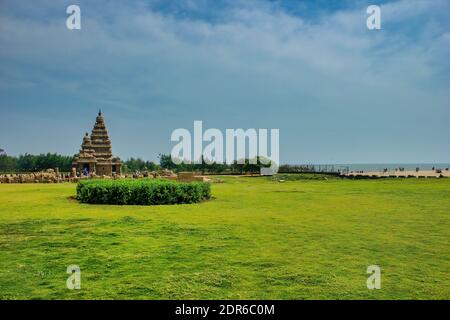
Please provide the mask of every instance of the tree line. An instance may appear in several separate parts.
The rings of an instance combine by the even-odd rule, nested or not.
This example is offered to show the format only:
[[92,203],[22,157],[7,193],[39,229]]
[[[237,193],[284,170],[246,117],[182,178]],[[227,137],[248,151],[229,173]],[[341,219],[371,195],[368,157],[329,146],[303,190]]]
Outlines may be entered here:
[[52,168],[53,169],[58,168],[62,172],[66,172],[70,171],[73,159],[73,156],[65,156],[54,153],[50,153],[37,155],[25,154],[17,156],[19,157],[11,156],[7,155],[3,149],[0,149],[0,172],[34,172],[41,171]]
[[259,162],[256,164],[251,164],[249,159],[245,159],[241,165],[236,162],[232,164],[218,163],[207,164],[202,158],[202,163],[195,164],[191,163],[187,163],[175,164],[172,160],[171,155],[158,154],[159,164],[152,161],[146,161],[139,158],[130,158],[123,163],[122,170],[123,173],[131,173],[149,171],[157,171],[165,169],[177,172],[183,172],[183,171],[215,174],[227,173],[236,174],[240,174],[249,173],[254,174],[259,173],[262,166]]
[[255,161],[251,161],[248,159],[243,159],[239,164],[236,160],[233,164],[219,163],[215,163],[209,164],[204,161],[203,156],[200,163],[196,164],[192,163],[185,163],[175,164],[172,160],[171,155],[160,154],[159,156],[160,164],[161,168],[166,169],[172,170],[176,172],[186,171],[190,171],[199,172],[203,174],[207,173],[212,174],[219,174],[223,173],[236,174],[244,174],[248,173],[252,174],[256,174],[260,173],[261,167],[268,167],[268,165],[263,165],[257,156],[256,163],[250,163]]
[[[232,174],[242,174],[246,173],[257,174],[263,165],[258,160],[256,164],[250,163],[249,159],[245,159],[242,164],[238,164],[236,161],[232,164],[219,163],[207,164],[202,158],[202,163],[197,164],[187,163],[175,164],[172,160],[171,155],[159,154],[159,164],[152,161],[146,161],[139,158],[130,158],[123,162],[122,173],[131,173],[149,171],[156,171],[164,169],[171,170],[177,172],[186,171],[190,171],[202,173],[217,174],[227,173]],[[33,155],[28,153],[17,156],[10,156],[2,149],[0,149],[0,172],[5,173],[35,172],[58,168],[60,172],[70,172],[74,156],[68,156],[52,153]]]

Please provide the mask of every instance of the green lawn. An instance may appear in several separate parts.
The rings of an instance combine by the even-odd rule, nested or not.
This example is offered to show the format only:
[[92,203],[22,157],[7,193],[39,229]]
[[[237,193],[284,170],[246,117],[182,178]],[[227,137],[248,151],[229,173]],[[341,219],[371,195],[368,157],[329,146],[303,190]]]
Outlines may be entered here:
[[[340,180],[303,180],[279,182],[264,178],[226,177],[223,182],[212,185],[213,200],[201,204],[145,207],[135,206],[106,206],[80,204],[70,199],[75,193],[75,184],[58,184],[0,185],[0,299],[305,299],[450,299],[450,179]],[[66,285],[66,267],[72,263],[81,267],[81,290],[67,290]],[[382,289],[369,291],[366,286],[368,265],[379,265],[382,270]]]

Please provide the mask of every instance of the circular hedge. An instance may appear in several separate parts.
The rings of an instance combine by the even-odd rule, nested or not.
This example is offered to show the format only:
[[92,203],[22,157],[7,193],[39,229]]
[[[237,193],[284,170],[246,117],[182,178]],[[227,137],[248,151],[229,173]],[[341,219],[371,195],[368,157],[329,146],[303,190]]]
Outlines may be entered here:
[[203,182],[179,182],[167,180],[151,179],[131,180],[127,179],[121,180],[105,180],[93,179],[91,180],[83,180],[77,183],[77,198],[81,203],[100,204],[127,205],[150,205],[173,204],[181,204],[196,203],[205,200],[210,199],[211,195],[210,184]]

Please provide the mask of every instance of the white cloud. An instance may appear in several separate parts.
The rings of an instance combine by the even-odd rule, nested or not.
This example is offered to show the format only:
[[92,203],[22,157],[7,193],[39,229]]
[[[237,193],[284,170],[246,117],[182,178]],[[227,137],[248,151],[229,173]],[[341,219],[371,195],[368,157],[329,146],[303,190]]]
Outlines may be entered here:
[[[448,83],[440,80],[449,76],[449,63],[444,60],[449,51],[448,22],[442,20],[439,12],[450,6],[444,1],[400,1],[382,6],[383,31],[367,31],[365,21],[367,16],[364,7],[334,13],[313,21],[292,15],[282,9],[259,2],[252,2],[252,6],[239,4],[228,6],[216,20],[199,19],[151,10],[142,3],[132,6],[122,3],[95,7],[88,2],[82,3],[82,28],[81,32],[65,30],[64,16],[34,19],[28,14],[26,20],[8,12],[1,13],[0,28],[1,61],[0,70],[7,71],[0,82],[0,88],[44,85],[74,95],[83,96],[94,103],[102,102],[112,107],[135,112],[152,113],[156,110],[182,115],[197,114],[234,120],[232,113],[247,109],[258,109],[263,115],[266,111],[266,122],[285,123],[293,130],[297,126],[293,119],[305,110],[319,117],[330,113],[346,124],[349,115],[357,113],[378,114],[392,112],[397,116],[408,110],[416,116],[424,113],[424,103],[433,102],[428,108],[449,114],[444,104]],[[203,11],[206,4],[187,0],[181,7],[186,10]],[[402,31],[406,28],[408,32],[397,32],[397,24],[401,24]],[[55,2],[47,2],[47,6],[55,10]],[[270,115],[274,107],[279,115]],[[333,123],[332,118],[327,118],[326,125]],[[295,115],[286,120],[285,113]],[[420,20],[421,26],[415,26],[416,19]],[[376,124],[371,122],[367,126],[375,128]]]

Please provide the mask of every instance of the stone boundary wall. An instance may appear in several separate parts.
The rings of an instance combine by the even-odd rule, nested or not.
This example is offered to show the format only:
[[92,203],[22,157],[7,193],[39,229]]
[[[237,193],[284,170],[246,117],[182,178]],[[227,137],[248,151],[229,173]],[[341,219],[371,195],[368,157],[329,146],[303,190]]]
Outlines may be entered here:
[[190,172],[180,172],[178,175],[169,170],[164,170],[157,172],[156,171],[121,175],[105,176],[99,176],[93,175],[80,177],[67,174],[58,173],[58,170],[49,169],[43,172],[31,173],[5,174],[0,174],[0,184],[23,183],[75,183],[82,179],[98,178],[107,179],[127,179],[154,178],[160,178],[187,182],[192,181],[202,181],[207,182],[211,180],[203,176],[196,176]]
[[0,174],[0,183],[56,183],[69,181],[71,176],[59,173],[57,170],[50,169],[44,172],[29,173],[9,174]]

